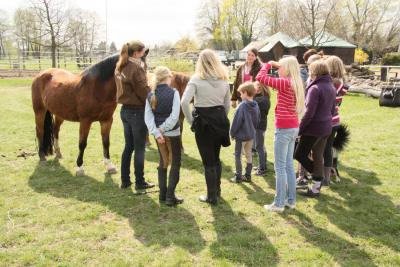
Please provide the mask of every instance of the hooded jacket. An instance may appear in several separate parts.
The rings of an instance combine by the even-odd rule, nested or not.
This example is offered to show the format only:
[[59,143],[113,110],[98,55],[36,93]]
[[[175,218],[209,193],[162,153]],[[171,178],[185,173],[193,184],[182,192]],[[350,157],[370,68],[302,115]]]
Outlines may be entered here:
[[260,113],[258,105],[255,101],[251,100],[243,100],[236,110],[232,124],[230,132],[232,138],[242,141],[246,141],[254,139],[257,126],[259,122]]

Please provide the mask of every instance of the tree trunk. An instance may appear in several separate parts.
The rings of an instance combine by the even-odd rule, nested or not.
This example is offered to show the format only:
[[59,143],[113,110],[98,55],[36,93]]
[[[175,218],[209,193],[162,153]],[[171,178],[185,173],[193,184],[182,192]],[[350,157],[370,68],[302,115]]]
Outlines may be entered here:
[[56,66],[56,47],[57,49],[56,45],[55,38],[56,37],[52,36],[51,41],[51,49],[52,63],[52,67],[55,68]]

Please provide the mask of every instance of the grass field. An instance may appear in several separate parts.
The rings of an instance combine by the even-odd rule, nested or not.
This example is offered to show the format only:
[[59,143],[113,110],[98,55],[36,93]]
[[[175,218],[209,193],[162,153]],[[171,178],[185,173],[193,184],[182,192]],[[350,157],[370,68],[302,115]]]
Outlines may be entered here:
[[[85,155],[86,177],[75,177],[75,161],[78,149],[78,124],[65,122],[61,131],[60,142],[64,158],[58,162],[51,157],[45,166],[38,165],[38,156],[17,157],[23,152],[32,153],[36,151],[34,120],[30,97],[30,80],[2,80],[0,84],[0,266],[231,266],[400,266],[400,109],[380,108],[377,100],[361,96],[347,95],[342,106],[342,118],[351,128],[351,144],[340,156],[342,182],[323,189],[323,194],[318,200],[299,197],[296,210],[278,214],[265,212],[263,205],[273,200],[275,183],[273,168],[273,109],[270,115],[266,143],[268,151],[268,173],[266,177],[254,177],[252,184],[233,185],[228,181],[234,170],[233,146],[222,150],[223,170],[222,201],[214,208],[200,202],[196,198],[206,190],[203,172],[193,135],[186,126],[184,133],[185,152],[177,194],[185,198],[185,203],[175,209],[159,205],[157,192],[139,196],[119,189],[119,175],[108,176],[103,165],[98,123],[93,125]],[[122,127],[117,111],[111,139],[111,156],[115,164],[119,165],[123,142]],[[157,151],[153,143],[146,153],[145,177],[156,183]]]

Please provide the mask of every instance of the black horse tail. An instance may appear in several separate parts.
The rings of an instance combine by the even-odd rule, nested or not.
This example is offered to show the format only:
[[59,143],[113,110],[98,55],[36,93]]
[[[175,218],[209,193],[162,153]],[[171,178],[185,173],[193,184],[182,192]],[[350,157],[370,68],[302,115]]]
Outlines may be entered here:
[[333,146],[336,150],[340,152],[341,151],[345,148],[348,143],[350,139],[350,130],[349,130],[347,125],[346,124],[342,124],[338,127],[337,131],[333,144]]
[[51,113],[47,110],[45,115],[44,126],[43,142],[42,143],[43,147],[43,151],[45,155],[45,156],[52,155],[53,153],[54,136],[53,133],[53,117]]

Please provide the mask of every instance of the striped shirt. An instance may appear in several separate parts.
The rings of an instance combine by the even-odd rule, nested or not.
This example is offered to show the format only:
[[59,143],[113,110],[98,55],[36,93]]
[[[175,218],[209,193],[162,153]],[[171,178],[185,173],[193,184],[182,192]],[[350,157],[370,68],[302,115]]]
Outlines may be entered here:
[[348,85],[347,85],[342,81],[344,80],[335,80],[337,79],[333,80],[336,91],[336,102],[335,113],[333,117],[332,118],[332,126],[338,126],[340,123],[339,108],[342,102],[343,96],[347,93],[348,89]]
[[295,94],[291,87],[290,79],[285,77],[278,78],[268,75],[271,68],[271,64],[265,64],[261,69],[258,74],[256,78],[259,82],[273,88],[277,91],[277,103],[275,109],[275,128],[299,128],[299,122],[298,115],[296,111],[296,101]]

